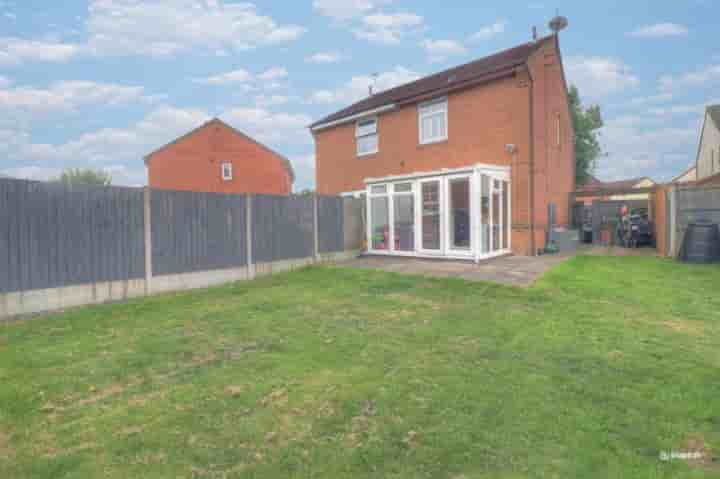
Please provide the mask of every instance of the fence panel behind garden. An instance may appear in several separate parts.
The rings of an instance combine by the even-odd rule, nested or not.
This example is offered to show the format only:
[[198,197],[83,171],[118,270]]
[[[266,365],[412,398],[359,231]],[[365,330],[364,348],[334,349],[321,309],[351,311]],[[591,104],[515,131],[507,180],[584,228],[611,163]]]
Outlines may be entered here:
[[344,205],[343,198],[331,196],[318,196],[318,217],[319,239],[319,253],[329,253],[343,251],[344,247]]
[[143,191],[138,189],[111,187],[78,187],[68,188],[60,184],[8,179],[0,179],[0,265],[0,293],[34,290],[81,284],[141,278],[145,275],[144,239]]
[[[70,187],[62,184],[0,178],[0,270],[0,318],[73,306],[144,295],[154,292],[199,287],[271,273],[305,264],[352,255],[360,249],[363,234],[362,201],[336,197],[247,195],[216,194],[117,187]],[[259,272],[254,269],[255,264],[264,266]]]
[[695,188],[679,188],[677,191],[677,226],[680,232],[684,233],[688,225],[694,223],[707,223],[720,224],[720,187],[697,187]]
[[307,195],[289,197],[265,195],[254,195],[252,200],[253,222],[252,226],[253,240],[253,259],[259,263],[305,258],[310,258],[314,256],[314,205],[313,196]]
[[246,197],[242,195],[234,195],[158,190],[153,190],[151,199],[152,221],[152,245],[153,275],[175,274],[245,266],[247,262],[246,245]]

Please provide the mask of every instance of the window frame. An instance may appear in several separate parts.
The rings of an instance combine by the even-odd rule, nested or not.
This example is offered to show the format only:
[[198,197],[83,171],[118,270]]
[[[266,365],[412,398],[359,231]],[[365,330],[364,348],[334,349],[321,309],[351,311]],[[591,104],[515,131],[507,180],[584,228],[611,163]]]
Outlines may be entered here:
[[[373,116],[371,117],[367,117],[357,120],[355,126],[356,126],[355,130],[356,152],[357,157],[361,157],[373,155],[379,153],[379,121],[377,116]],[[360,144],[359,141],[360,138],[367,138],[372,136],[376,136],[376,143],[374,151],[360,152],[359,147]],[[360,134],[360,128],[361,124],[370,122],[374,122],[375,126],[374,132],[370,133]]]
[[[221,177],[223,181],[232,181],[233,179],[233,166],[231,162],[222,162],[221,165]],[[225,174],[228,173],[229,171],[229,174]],[[226,170],[227,167],[227,172]]]
[[[448,97],[442,97],[418,104],[418,127],[419,145],[426,145],[447,141],[449,137],[449,117],[448,113],[449,107]],[[440,136],[427,139],[423,139],[423,119],[430,117],[436,116],[442,114],[445,125],[445,132],[444,136]],[[429,113],[423,112],[423,109],[439,104],[443,104],[444,108],[442,112],[437,112]]]

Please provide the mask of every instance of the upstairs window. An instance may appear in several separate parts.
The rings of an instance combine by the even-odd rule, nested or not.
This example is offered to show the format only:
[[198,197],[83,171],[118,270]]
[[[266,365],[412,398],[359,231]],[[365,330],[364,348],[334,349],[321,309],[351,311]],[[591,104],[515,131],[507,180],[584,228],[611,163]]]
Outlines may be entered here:
[[357,156],[363,156],[373,154],[378,152],[378,127],[376,118],[375,118],[358,121],[356,129]]
[[222,163],[221,168],[221,173],[223,181],[229,181],[233,179],[232,165],[233,164],[225,162],[227,163]]
[[420,144],[427,144],[447,140],[448,136],[448,108],[447,99],[441,99],[419,105],[419,120]]

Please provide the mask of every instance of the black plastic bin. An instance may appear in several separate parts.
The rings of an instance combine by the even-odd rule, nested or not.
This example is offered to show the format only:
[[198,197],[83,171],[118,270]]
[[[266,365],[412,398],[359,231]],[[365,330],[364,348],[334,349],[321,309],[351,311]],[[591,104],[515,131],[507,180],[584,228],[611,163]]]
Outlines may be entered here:
[[684,237],[680,252],[680,260],[685,262],[705,264],[720,261],[720,232],[717,224],[707,223],[695,223],[689,225]]

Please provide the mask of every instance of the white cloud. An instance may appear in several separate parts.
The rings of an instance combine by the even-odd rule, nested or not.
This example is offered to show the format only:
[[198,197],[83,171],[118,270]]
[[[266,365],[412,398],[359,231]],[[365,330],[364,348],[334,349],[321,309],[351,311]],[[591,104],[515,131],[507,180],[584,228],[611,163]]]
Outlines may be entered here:
[[427,53],[428,57],[431,62],[444,62],[448,57],[452,56],[465,54],[467,50],[463,45],[453,40],[424,40],[421,45]]
[[135,125],[125,128],[106,128],[84,134],[73,140],[60,144],[26,144],[20,151],[21,159],[65,164],[74,166],[75,162],[87,164],[94,163],[105,163],[140,162],[143,156],[166,143],[198,126],[210,118],[206,112],[200,110],[180,109],[164,106],[151,112]]
[[4,76],[0,76],[0,89],[6,88],[12,84],[14,82],[8,78]]
[[356,37],[362,39],[375,43],[384,44],[396,44],[400,42],[403,37],[416,30],[423,24],[423,17],[412,13],[403,12],[394,14],[378,13],[365,16],[362,19],[361,25],[353,30]]
[[699,87],[708,85],[720,81],[720,64],[703,67],[693,72],[688,72],[678,76],[666,75],[660,78],[660,88],[666,92],[677,88],[681,89],[689,87]]
[[260,107],[253,108],[234,108],[222,114],[221,118],[250,136],[262,142],[281,144],[307,144],[311,142],[311,137],[306,128],[313,120],[305,114],[281,113],[272,112]]
[[654,176],[665,172],[667,176],[684,168],[691,162],[698,135],[698,122],[693,120],[684,127],[666,127],[662,118],[635,115],[619,117],[609,120],[601,131],[601,140],[608,157],[599,161],[598,175],[607,179],[619,179],[647,175]]
[[649,104],[660,103],[669,101],[673,99],[673,95],[669,93],[661,93],[659,94],[641,97],[637,97],[630,100],[630,104],[634,106],[639,106]]
[[220,0],[157,0],[150,2],[142,2],[138,0],[90,0],[85,27],[87,41],[80,43],[67,43],[60,41],[30,40],[12,37],[0,38],[0,66],[16,65],[26,61],[64,62],[79,55],[137,55],[168,56],[195,49],[202,49],[216,54],[227,55],[229,50],[239,51],[293,41],[306,32],[305,28],[295,25],[281,25],[269,16],[260,14],[253,3],[238,3]]
[[565,64],[567,77],[570,83],[577,85],[582,97],[592,100],[597,100],[610,94],[634,87],[639,84],[639,80],[630,67],[618,60],[604,57],[588,57],[577,56],[568,58]]
[[360,16],[372,10],[378,6],[391,3],[394,0],[313,0],[313,7],[321,14],[339,20],[346,20]]
[[61,174],[62,170],[58,168],[35,166],[22,166],[20,167],[16,167],[0,170],[0,175],[2,175],[14,178],[42,181],[46,181],[57,177]]
[[656,24],[643,26],[629,33],[629,36],[641,38],[658,38],[674,36],[686,36],[688,33],[688,29],[683,25],[672,23],[660,23]]
[[244,69],[239,69],[232,71],[212,76],[202,79],[196,79],[195,82],[211,85],[223,85],[249,82],[252,78],[252,75]]
[[357,76],[353,77],[345,84],[334,90],[318,90],[313,92],[309,100],[311,103],[322,104],[349,104],[368,96],[368,87],[374,84],[374,91],[379,92],[403,84],[413,81],[419,78],[420,74],[399,66],[391,70],[378,75],[376,79],[370,76]]
[[665,118],[677,115],[702,115],[705,110],[705,104],[691,104],[689,105],[680,104],[676,105],[671,105],[664,107],[657,107],[649,108],[648,112],[653,115],[660,117],[665,117]]
[[315,182],[315,154],[307,154],[306,155],[294,156],[289,158],[293,166],[296,176],[294,187],[295,191],[299,191],[310,188],[314,188]]
[[6,18],[12,21],[14,21],[17,19],[17,15],[11,12],[6,12],[2,15]]
[[206,78],[196,79],[193,82],[209,85],[218,86],[231,85],[240,86],[243,92],[247,92],[257,90],[271,90],[279,88],[283,85],[278,81],[288,76],[288,72],[285,68],[279,67],[273,67],[257,75],[241,69],[215,75]]
[[288,77],[288,72],[285,68],[281,67],[272,67],[259,75],[258,78],[264,81],[273,81]]
[[234,3],[221,1],[173,0],[159,0],[151,2],[141,2],[137,0],[91,0],[86,27],[89,36],[88,49],[97,54],[126,54],[171,55],[194,48],[202,48],[212,51],[225,49],[243,50],[295,40],[305,32],[304,28],[294,25],[280,25],[270,17],[260,14],[253,3]]
[[[116,185],[135,186],[142,186],[147,183],[146,176],[146,171],[144,167],[139,167],[131,169],[123,165],[110,165],[98,167],[97,165],[87,164],[79,165],[79,166],[103,171],[109,174],[112,179],[112,183]],[[10,177],[41,181],[46,181],[57,178],[61,175],[63,169],[59,168],[45,166],[33,165],[31,166],[25,166],[9,168],[1,171],[0,173]]]
[[80,48],[78,45],[66,43],[34,40],[29,40],[12,37],[0,38],[0,65],[5,66],[17,65],[26,61],[55,62],[65,62],[79,54]]
[[277,106],[285,104],[291,102],[291,97],[284,95],[268,95],[263,94],[255,96],[255,105],[261,107],[266,107]]
[[11,88],[0,89],[0,111],[16,113],[44,114],[55,111],[74,111],[79,107],[94,104],[100,104],[113,106],[134,101],[148,100],[148,97],[144,96],[144,88],[140,86],[130,86],[108,83],[101,83],[89,81],[62,81],[52,84],[49,88],[45,89],[23,86]]
[[308,63],[326,64],[337,63],[343,60],[344,56],[337,52],[320,52],[306,58],[305,61]]
[[481,28],[475,33],[470,36],[470,41],[478,41],[487,40],[500,34],[504,33],[507,23],[505,20],[499,20],[494,23],[490,25],[485,26]]

